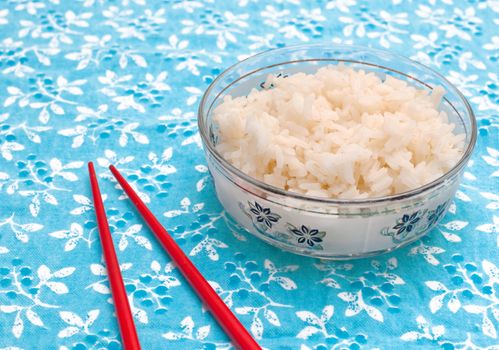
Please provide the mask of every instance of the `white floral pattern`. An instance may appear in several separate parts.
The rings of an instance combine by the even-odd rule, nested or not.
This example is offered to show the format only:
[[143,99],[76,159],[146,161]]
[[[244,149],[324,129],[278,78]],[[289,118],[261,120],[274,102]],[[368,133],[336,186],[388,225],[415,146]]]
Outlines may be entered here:
[[[354,0],[241,0],[237,1],[191,0],[39,0],[6,0],[0,11],[0,197],[0,349],[121,349],[121,345],[97,232],[85,162],[96,161],[109,221],[143,348],[233,349],[232,345],[157,243],[110,174],[108,165],[116,165],[234,312],[264,348],[306,350],[424,348],[498,350],[499,336],[499,75],[497,69],[499,58],[499,3],[495,0],[394,0],[382,2]],[[202,150],[195,112],[202,93],[214,78],[233,63],[257,52],[290,44],[324,42],[373,46],[404,54],[442,73],[468,97],[477,116],[479,136],[475,153],[464,174],[463,183],[449,207],[449,213],[429,235],[407,247],[384,256],[348,262],[327,262],[304,258],[279,251],[242,232],[218,203]],[[267,214],[256,208],[254,213],[268,227],[273,225]]]

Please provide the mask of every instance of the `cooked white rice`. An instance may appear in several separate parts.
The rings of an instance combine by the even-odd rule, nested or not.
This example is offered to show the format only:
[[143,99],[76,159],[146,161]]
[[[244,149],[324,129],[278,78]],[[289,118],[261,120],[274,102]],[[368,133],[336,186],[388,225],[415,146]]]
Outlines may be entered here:
[[236,167],[252,177],[285,190],[318,197],[352,199],[384,196],[403,192],[422,186],[441,176],[453,167],[462,155],[464,135],[453,134],[455,125],[448,122],[446,113],[437,109],[444,92],[441,87],[435,88],[431,94],[390,76],[383,79],[374,74],[340,65],[321,68],[314,74],[297,73],[286,77],[277,77],[269,75],[262,90],[253,89],[248,96],[236,97],[226,96],[214,111],[214,119],[219,128],[219,142],[217,149],[223,157]]

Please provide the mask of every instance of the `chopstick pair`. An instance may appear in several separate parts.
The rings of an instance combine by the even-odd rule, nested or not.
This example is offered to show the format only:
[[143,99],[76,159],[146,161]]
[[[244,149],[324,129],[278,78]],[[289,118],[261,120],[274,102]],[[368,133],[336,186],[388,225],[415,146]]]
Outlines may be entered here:
[[[110,170],[151,230],[174,262],[185,278],[231,340],[235,347],[242,350],[261,350],[260,347],[203,276],[140,198],[115,167],[111,165]],[[93,163],[89,162],[88,166],[99,232],[105,259],[115,308],[124,350],[139,350],[140,346],[136,330],[113,244],[103,204]]]

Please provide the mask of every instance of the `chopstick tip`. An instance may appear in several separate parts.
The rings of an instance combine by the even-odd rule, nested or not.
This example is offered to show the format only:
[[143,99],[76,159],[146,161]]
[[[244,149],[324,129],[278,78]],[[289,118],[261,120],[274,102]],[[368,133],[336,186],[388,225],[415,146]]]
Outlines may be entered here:
[[92,161],[89,161],[88,163],[88,167],[89,171],[94,171],[94,165]]

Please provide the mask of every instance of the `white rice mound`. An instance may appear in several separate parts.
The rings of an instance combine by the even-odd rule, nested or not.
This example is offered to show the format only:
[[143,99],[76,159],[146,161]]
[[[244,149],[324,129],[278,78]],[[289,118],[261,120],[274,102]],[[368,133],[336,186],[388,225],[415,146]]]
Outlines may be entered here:
[[422,186],[438,178],[451,169],[462,156],[464,135],[453,133],[455,125],[448,122],[446,113],[438,109],[444,90],[437,86],[431,94],[388,75],[383,79],[371,72],[349,68],[343,65],[331,66],[321,68],[314,74],[297,73],[286,77],[269,75],[261,90],[253,89],[248,96],[236,97],[226,96],[214,111],[213,117],[219,132],[218,152],[235,167],[252,177],[285,190],[316,197],[350,199],[359,199],[397,194]]

